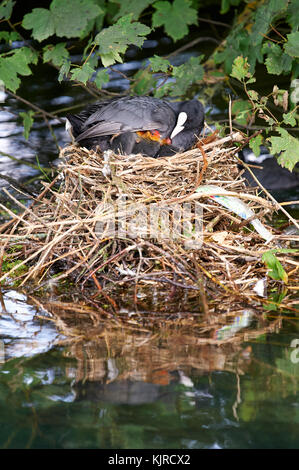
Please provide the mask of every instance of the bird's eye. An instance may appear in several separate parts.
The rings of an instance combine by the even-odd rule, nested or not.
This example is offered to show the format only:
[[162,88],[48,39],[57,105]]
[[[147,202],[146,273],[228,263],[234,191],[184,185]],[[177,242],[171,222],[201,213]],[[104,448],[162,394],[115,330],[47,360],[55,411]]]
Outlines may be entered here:
[[157,130],[151,130],[150,133],[154,136],[156,136],[160,138],[160,132]]

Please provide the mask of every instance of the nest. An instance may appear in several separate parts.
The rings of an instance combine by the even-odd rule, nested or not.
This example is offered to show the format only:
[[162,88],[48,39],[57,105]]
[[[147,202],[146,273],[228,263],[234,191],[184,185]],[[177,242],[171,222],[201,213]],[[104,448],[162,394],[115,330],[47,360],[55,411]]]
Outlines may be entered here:
[[[97,295],[105,297],[109,309],[116,310],[115,294],[119,295],[119,286],[133,288],[135,301],[141,288],[168,290],[173,295],[187,292],[191,297],[199,299],[203,311],[211,309],[222,311],[247,305],[262,304],[254,289],[257,282],[267,278],[267,268],[261,260],[262,253],[277,245],[278,236],[271,236],[267,241],[250,225],[254,217],[267,226],[266,217],[271,216],[278,206],[271,199],[246,186],[235,157],[238,148],[235,142],[242,140],[242,136],[236,133],[222,139],[204,139],[196,148],[181,154],[157,159],[136,155],[124,156],[107,152],[103,155],[75,146],[69,146],[61,150],[58,176],[50,183],[44,182],[44,189],[30,207],[0,228],[9,260],[19,260],[0,280],[8,279],[24,265],[28,268],[19,274],[18,280],[23,285],[34,282],[39,288],[50,282],[67,279],[81,286],[83,292],[88,288],[95,289],[94,303]],[[216,185],[219,192],[242,200],[253,212],[255,216],[245,220],[223,206],[214,198]],[[197,192],[198,186],[213,186],[213,194]],[[294,268],[285,261],[285,268]]]

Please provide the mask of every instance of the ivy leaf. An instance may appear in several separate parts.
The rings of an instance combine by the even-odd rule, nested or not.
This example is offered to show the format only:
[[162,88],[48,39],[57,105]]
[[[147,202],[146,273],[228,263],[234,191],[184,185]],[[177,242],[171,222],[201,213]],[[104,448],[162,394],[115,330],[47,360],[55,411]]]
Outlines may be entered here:
[[288,39],[287,43],[284,45],[284,49],[286,53],[290,56],[295,58],[299,58],[299,33],[298,31],[287,35],[287,39]]
[[34,115],[34,111],[30,110],[27,112],[20,112],[19,114],[22,118],[23,119],[23,123],[24,129],[23,134],[26,140],[28,140],[29,136],[30,130],[34,122],[33,115]]
[[77,67],[71,70],[70,72],[73,80],[76,80],[85,84],[90,79],[93,74],[95,70],[90,66],[88,62],[81,67]]
[[293,127],[296,125],[296,120],[294,116],[293,112],[290,112],[286,114],[283,114],[283,120],[286,125],[289,125]]
[[107,70],[100,70],[99,72],[98,70],[96,77],[94,81],[98,89],[101,89],[104,84],[109,82],[109,75]]
[[266,251],[262,256],[262,261],[265,263],[269,270],[269,275],[272,279],[277,280],[281,280],[286,283],[288,282],[288,276],[286,272],[277,258],[272,251]]
[[163,71],[161,72],[167,73],[170,66],[171,66],[170,62],[166,59],[163,58],[156,55],[153,56],[153,57],[149,59],[150,64],[153,71],[154,72]]
[[255,137],[256,138],[250,139],[249,143],[249,147],[251,148],[257,158],[260,154],[260,146],[262,145],[263,139],[261,135],[260,134]]
[[193,24],[197,24],[197,11],[191,7],[191,0],[175,0],[172,4],[167,1],[158,1],[153,5],[156,10],[152,17],[152,25],[154,28],[164,26],[166,32],[175,42],[187,35],[189,30],[188,25]]
[[127,48],[130,44],[134,44],[139,47],[143,44],[146,35],[150,33],[150,28],[138,22],[131,23],[132,15],[127,15],[127,16],[120,18],[115,25],[104,29],[96,35],[94,43],[99,45],[99,51],[104,67],[114,64],[116,62],[123,62],[120,54],[124,54]]
[[69,51],[65,48],[66,44],[67,43],[63,42],[55,45],[51,45],[51,44],[44,47],[43,52],[43,62],[51,62],[56,66],[61,66],[64,62],[69,56]]
[[280,136],[273,136],[268,139],[271,143],[270,154],[279,154],[278,161],[282,167],[284,167],[292,171],[294,167],[299,161],[299,142],[296,138],[289,134],[287,130],[282,128],[278,128],[276,132],[279,132]]
[[119,10],[118,12],[113,18],[114,21],[130,13],[132,14],[132,19],[137,20],[142,12],[144,10],[151,4],[155,1],[153,0],[137,0],[139,1],[133,0],[110,0],[111,2],[116,3],[119,5]]
[[26,47],[23,47],[12,51],[11,55],[4,57],[0,57],[0,76],[6,88],[14,92],[15,92],[20,85],[21,81],[18,75],[26,76],[31,75],[31,71],[28,65],[31,63],[36,64],[38,59],[38,54]]
[[93,0],[53,0],[50,6],[50,10],[42,8],[35,8],[32,12],[25,15],[23,19],[22,26],[26,29],[33,29],[32,35],[35,40],[42,41],[55,33],[57,36],[70,38],[75,37],[80,37],[81,32],[87,27],[88,21],[95,18],[102,13],[102,9],[93,2]]
[[17,2],[10,0],[5,0],[1,2],[0,9],[0,19],[8,20],[10,18],[14,5]]
[[250,65],[248,64],[247,60],[248,59],[241,56],[238,56],[233,62],[231,76],[239,80],[239,81],[243,81],[246,78],[250,78],[251,74],[249,73],[249,69]]

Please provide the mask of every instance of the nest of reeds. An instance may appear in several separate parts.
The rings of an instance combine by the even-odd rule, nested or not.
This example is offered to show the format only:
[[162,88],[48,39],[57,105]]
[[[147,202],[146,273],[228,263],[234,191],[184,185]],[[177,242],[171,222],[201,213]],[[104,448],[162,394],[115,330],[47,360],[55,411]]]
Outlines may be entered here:
[[[212,305],[221,311],[228,308],[235,302],[237,306],[261,302],[254,289],[258,281],[267,279],[267,268],[260,258],[264,252],[277,246],[278,235],[271,237],[267,241],[250,225],[254,217],[266,226],[266,217],[271,217],[277,206],[268,196],[246,186],[235,156],[238,150],[236,141],[242,141],[242,136],[236,133],[222,139],[203,139],[196,148],[181,154],[155,159],[138,155],[122,156],[109,151],[102,155],[74,145],[62,149],[58,176],[50,183],[43,183],[45,188],[28,209],[0,228],[10,260],[19,260],[0,280],[10,277],[25,264],[26,269],[18,275],[22,285],[31,281],[42,287],[51,280],[55,282],[67,278],[83,289],[95,287],[96,293],[104,295],[112,309],[117,308],[112,296],[123,286],[133,287],[136,300],[139,288],[156,287],[174,292],[184,292],[198,297],[205,312]],[[241,199],[255,214],[246,221],[215,200],[215,186],[219,195],[224,189],[227,195]],[[211,185],[214,192],[198,192],[198,187]],[[286,269],[295,267],[284,259]]]

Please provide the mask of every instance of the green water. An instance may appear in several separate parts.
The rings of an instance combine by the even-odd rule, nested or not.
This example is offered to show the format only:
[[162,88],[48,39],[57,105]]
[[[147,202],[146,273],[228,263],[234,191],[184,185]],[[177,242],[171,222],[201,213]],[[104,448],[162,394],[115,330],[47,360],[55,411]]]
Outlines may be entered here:
[[[3,296],[0,323],[3,341],[2,356],[0,367],[0,407],[1,411],[0,448],[69,448],[135,449],[252,448],[299,448],[299,363],[299,354],[291,345],[292,340],[299,337],[299,324],[297,318],[260,318],[258,326],[255,320],[243,330],[248,334],[252,333],[252,339],[245,342],[226,342],[219,346],[212,344],[197,344],[183,328],[158,334],[148,328],[145,334],[138,326],[132,331],[105,331],[105,325],[100,331],[89,329],[89,338],[74,338],[64,345],[66,338],[60,335],[44,310],[29,305],[25,296],[11,290]],[[273,325],[273,332],[257,334],[257,325],[262,331],[261,324],[266,329]]]

